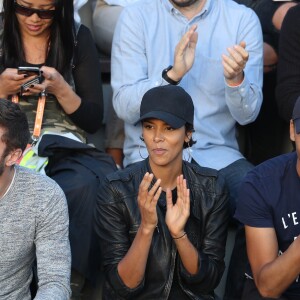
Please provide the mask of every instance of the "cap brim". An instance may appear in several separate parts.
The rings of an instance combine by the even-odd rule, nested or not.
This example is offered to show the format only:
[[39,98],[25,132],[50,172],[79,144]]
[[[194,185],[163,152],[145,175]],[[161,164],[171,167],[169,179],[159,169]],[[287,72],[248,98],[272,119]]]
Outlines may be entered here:
[[179,128],[185,125],[186,121],[167,112],[157,111],[151,111],[153,112],[149,112],[140,117],[140,119],[134,123],[135,126],[141,122],[147,119],[157,119],[161,120],[165,122],[175,129]]

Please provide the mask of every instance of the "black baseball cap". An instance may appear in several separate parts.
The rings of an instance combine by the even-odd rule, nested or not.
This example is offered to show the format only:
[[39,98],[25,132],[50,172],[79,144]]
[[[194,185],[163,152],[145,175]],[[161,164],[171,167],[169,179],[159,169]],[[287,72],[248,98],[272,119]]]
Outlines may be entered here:
[[293,111],[293,115],[292,118],[295,126],[296,132],[298,135],[300,132],[300,97],[299,97],[295,104]]
[[165,122],[171,126],[176,129],[181,127],[188,123],[193,125],[194,113],[194,107],[193,102],[191,97],[184,89],[179,86],[173,85],[166,85],[164,86],[154,87],[146,92],[143,97],[140,108],[140,119],[133,125],[136,125],[140,122],[146,119],[153,118],[161,120]]

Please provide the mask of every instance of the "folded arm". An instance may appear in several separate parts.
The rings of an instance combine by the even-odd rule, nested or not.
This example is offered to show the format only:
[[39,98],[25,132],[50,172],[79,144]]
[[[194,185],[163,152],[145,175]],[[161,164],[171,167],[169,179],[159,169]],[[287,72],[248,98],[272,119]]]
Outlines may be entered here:
[[256,285],[260,293],[263,297],[276,298],[280,296],[298,276],[300,272],[300,239],[297,238],[282,255],[278,256],[278,244],[276,234],[274,228],[257,228],[249,226],[245,226],[246,230],[247,248],[248,257],[250,262],[252,271]]

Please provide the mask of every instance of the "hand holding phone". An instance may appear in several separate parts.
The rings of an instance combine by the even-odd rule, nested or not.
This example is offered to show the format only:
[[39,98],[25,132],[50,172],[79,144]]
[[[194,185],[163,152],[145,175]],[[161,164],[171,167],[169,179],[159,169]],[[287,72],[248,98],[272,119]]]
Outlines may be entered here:
[[26,74],[29,76],[36,76],[36,77],[32,79],[21,85],[21,94],[22,94],[32,85],[36,84],[40,84],[43,80],[44,79],[39,68],[37,67],[25,67],[21,66],[19,67],[18,68],[18,74]]
[[41,72],[39,68],[37,67],[25,67],[21,66],[19,67],[18,68],[18,74],[25,74],[29,76],[40,76],[41,74]]

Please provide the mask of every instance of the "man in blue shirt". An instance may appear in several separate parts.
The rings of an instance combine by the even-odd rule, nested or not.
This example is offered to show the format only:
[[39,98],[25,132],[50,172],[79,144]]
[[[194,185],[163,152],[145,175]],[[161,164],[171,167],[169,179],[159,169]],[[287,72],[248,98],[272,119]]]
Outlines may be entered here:
[[300,233],[300,114],[300,99],[297,100],[293,113],[293,118],[290,122],[290,137],[296,146],[296,152],[282,155],[265,162],[249,172],[242,184],[235,217],[241,222],[245,224],[248,256],[252,272],[247,273],[249,278],[245,286],[243,300],[252,300],[270,298],[295,300],[300,298],[300,283],[299,279],[300,269],[300,241],[298,237]]
[[[259,20],[253,11],[230,0],[175,0],[142,0],[124,8],[115,30],[112,53],[112,84],[114,92],[113,103],[118,116],[125,121],[125,166],[140,160],[139,145],[141,149],[141,156],[146,158],[146,149],[140,138],[142,128],[132,125],[138,117],[141,100],[146,91],[155,86],[179,83],[191,96],[195,106],[195,139],[197,143],[192,147],[191,156],[199,165],[216,169],[226,175],[233,201],[232,212],[234,211],[235,190],[241,179],[252,166],[245,160],[240,152],[236,138],[236,123],[243,125],[254,121],[259,112],[262,101],[262,36]],[[173,65],[172,69],[167,67]]]
[[146,91],[154,87],[169,84],[179,84],[191,95],[195,108],[194,126],[195,130],[194,137],[197,142],[184,157],[190,159],[202,166],[218,170],[225,178],[230,193],[231,215],[235,212],[236,194],[242,178],[253,166],[240,153],[236,135],[236,123],[244,125],[254,121],[258,114],[262,103],[263,45],[260,23],[255,13],[250,9],[231,0],[143,0],[126,7],[122,11],[115,30],[112,49],[112,72],[113,102],[117,115],[125,121],[124,165],[126,166],[147,157],[145,146],[141,140],[141,127],[132,125],[138,117],[141,100]]

